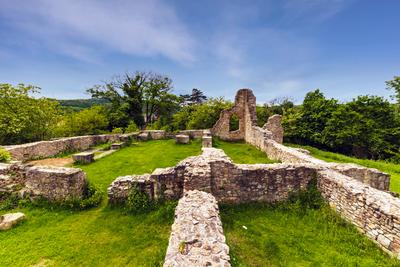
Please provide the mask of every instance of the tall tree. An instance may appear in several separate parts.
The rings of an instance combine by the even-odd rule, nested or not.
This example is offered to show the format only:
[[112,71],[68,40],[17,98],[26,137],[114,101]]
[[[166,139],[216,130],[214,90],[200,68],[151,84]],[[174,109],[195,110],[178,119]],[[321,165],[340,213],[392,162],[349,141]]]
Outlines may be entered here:
[[196,88],[193,88],[191,94],[180,95],[180,96],[183,100],[184,105],[200,104],[207,100],[207,98],[202,91]]
[[397,101],[397,110],[399,113],[400,109],[400,76],[394,76],[393,80],[387,81],[385,82],[388,90],[394,90],[395,95],[391,95],[393,96],[391,97]]
[[117,77],[114,81],[106,83],[102,85],[97,85],[87,90],[94,98],[103,98],[109,100],[111,104],[110,111],[111,122],[115,122],[114,127],[127,127],[130,120],[134,121],[136,125],[142,127],[147,123],[151,123],[156,119],[157,115],[160,111],[164,101],[168,101],[172,87],[172,82],[169,77],[149,72],[136,72],[134,75],[126,74],[121,77]]
[[11,144],[42,140],[52,137],[53,128],[59,117],[58,102],[45,98],[38,98],[32,97],[40,92],[40,88],[35,86],[20,84],[16,86],[12,86],[11,84],[0,84],[0,144]]

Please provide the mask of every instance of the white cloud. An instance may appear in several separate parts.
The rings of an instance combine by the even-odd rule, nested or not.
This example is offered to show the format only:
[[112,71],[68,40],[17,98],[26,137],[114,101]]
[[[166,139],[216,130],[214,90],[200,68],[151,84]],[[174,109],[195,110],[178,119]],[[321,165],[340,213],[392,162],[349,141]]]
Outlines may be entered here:
[[95,61],[97,56],[91,51],[120,52],[131,55],[148,56],[163,56],[187,65],[195,60],[194,52],[195,42],[183,23],[178,17],[173,8],[158,0],[121,1],[123,0],[105,1],[87,0],[83,1],[75,0],[58,0],[6,1],[1,1],[0,16],[7,18],[9,23],[28,34],[39,42],[45,44],[62,53],[87,61]]

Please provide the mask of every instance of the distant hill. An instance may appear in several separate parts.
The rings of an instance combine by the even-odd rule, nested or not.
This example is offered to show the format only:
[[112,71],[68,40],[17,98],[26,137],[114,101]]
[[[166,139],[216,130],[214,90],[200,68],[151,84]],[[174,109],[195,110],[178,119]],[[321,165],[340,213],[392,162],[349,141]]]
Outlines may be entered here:
[[63,107],[69,110],[74,111],[80,111],[80,110],[88,108],[95,105],[103,105],[108,103],[108,101],[103,99],[98,99],[93,98],[89,99],[80,99],[60,100],[56,100],[60,103],[61,107]]

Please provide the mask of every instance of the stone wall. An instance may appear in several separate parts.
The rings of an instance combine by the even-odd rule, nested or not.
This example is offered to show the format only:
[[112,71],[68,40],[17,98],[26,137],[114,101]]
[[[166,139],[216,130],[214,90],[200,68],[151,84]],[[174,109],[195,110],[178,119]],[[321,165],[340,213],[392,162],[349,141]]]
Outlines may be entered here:
[[172,226],[172,231],[170,237],[164,264],[164,267],[195,266],[230,266],[229,247],[227,246],[219,214],[219,211],[216,199],[211,194],[195,190],[186,192],[184,196],[180,199],[177,207],[175,211],[175,220]]
[[[247,89],[240,89],[236,94],[234,106],[232,108],[222,111],[219,119],[216,123],[211,130],[212,134],[224,140],[234,141],[241,140],[245,139],[246,127],[257,123],[256,114],[256,99],[251,90]],[[239,129],[234,131],[230,131],[230,120],[233,115],[237,116],[239,120]]]
[[14,164],[0,164],[0,192],[17,193],[24,196],[36,197],[39,196],[47,199],[50,201],[60,201],[72,198],[79,198],[85,195],[87,187],[87,181],[85,173],[81,169],[73,168],[48,167],[42,166],[34,167],[16,163]]
[[73,168],[51,167],[37,166],[35,167],[27,167],[25,170],[25,175],[26,179],[25,184],[25,188],[31,196],[40,196],[52,201],[61,201],[72,198],[81,198],[87,190],[87,185],[86,174],[81,169]]
[[205,130],[180,130],[178,134],[188,135],[191,139],[200,138],[202,138],[203,134]]
[[132,186],[137,185],[141,188],[146,188],[145,192],[149,194],[150,198],[155,199],[162,197],[168,199],[178,200],[186,192],[193,190],[199,190],[213,194],[219,202],[236,203],[256,201],[273,202],[285,200],[291,192],[296,192],[305,188],[311,179],[316,176],[316,170],[314,166],[290,164],[234,164],[226,155],[222,150],[213,148],[203,148],[203,152],[201,156],[190,157],[182,161],[174,167],[162,169],[156,169],[152,174],[136,175],[120,177],[113,182],[108,189],[108,195],[111,203],[120,203],[125,201]]
[[332,208],[353,224],[370,238],[380,245],[383,249],[391,253],[398,258],[400,257],[400,199],[386,192],[375,189],[347,176],[332,170],[322,170],[318,172],[318,185],[319,189]]
[[4,146],[4,148],[10,152],[14,160],[27,161],[27,160],[50,157],[66,151],[82,151],[87,149],[97,144],[109,142],[125,141],[135,134],[110,134],[106,135],[100,135],[82,136],[63,138],[58,139],[49,141],[43,141],[10,146]]

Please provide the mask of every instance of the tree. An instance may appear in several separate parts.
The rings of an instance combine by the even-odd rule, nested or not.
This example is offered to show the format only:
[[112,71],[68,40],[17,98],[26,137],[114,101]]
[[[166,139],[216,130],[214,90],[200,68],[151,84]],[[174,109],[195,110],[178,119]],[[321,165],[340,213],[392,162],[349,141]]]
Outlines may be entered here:
[[207,98],[202,91],[196,88],[194,88],[193,87],[192,92],[190,95],[188,94],[183,95],[179,96],[183,99],[182,101],[184,105],[200,104],[207,100]]
[[333,150],[363,158],[384,159],[396,155],[399,149],[399,125],[396,119],[393,107],[389,102],[381,97],[375,96],[360,96],[345,104],[340,105],[337,110],[333,112],[331,118],[329,119],[323,132],[324,143]]
[[161,106],[168,102],[171,98],[170,90],[172,89],[172,82],[169,77],[149,72],[137,72],[133,75],[127,74],[121,77],[118,77],[111,82],[106,83],[102,85],[97,85],[87,90],[94,98],[100,98],[107,99],[111,104],[109,109],[111,121],[116,125],[110,125],[113,127],[126,127],[132,119],[138,127],[143,127],[145,124],[153,122],[161,111]]
[[397,103],[400,104],[400,76],[394,76],[393,80],[387,81],[385,82],[388,90],[394,90],[395,94],[395,95],[391,96],[395,99],[396,99]]
[[93,106],[93,107],[77,112],[65,115],[61,121],[58,124],[55,130],[55,134],[58,136],[70,136],[87,135],[100,134],[106,132],[109,122],[107,118],[106,112],[106,108],[103,106]]
[[60,116],[60,112],[58,108],[58,102],[45,98],[36,98],[32,96],[40,93],[40,88],[35,86],[20,84],[16,86],[12,86],[11,84],[0,84],[0,142],[2,144],[13,144],[41,140],[50,138],[53,134],[53,129]]
[[321,91],[318,88],[317,90],[307,93],[304,99],[301,110],[302,115],[297,122],[298,122],[297,128],[298,132],[298,136],[296,137],[306,144],[315,145],[320,147],[324,145],[322,138],[322,131],[325,129],[327,121],[329,120],[333,113],[337,108],[338,104],[336,99],[326,99]]

